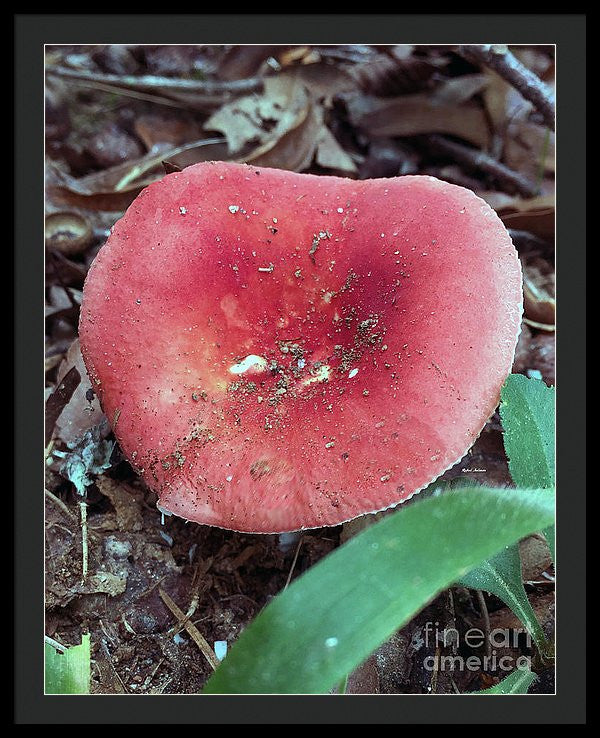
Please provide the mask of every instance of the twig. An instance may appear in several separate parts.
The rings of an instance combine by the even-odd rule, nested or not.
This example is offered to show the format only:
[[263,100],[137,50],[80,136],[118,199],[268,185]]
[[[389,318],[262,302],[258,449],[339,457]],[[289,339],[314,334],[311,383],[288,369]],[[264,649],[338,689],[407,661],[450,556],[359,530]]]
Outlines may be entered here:
[[85,499],[79,502],[81,518],[82,548],[82,582],[86,580],[88,572],[88,542],[87,519],[87,503]]
[[429,138],[430,145],[441,153],[448,155],[457,161],[465,165],[485,172],[501,182],[512,186],[522,195],[526,197],[535,197],[539,191],[535,183],[485,153],[458,143],[437,134],[433,134]]
[[129,691],[123,680],[117,671],[112,661],[112,657],[108,648],[105,641],[102,638],[101,645],[106,657],[107,662],[113,673],[115,675],[123,690],[127,694],[129,694]]
[[490,638],[491,628],[489,615],[483,592],[479,588],[476,592],[480,609],[480,611],[484,621],[485,633],[485,653],[488,658],[491,654],[491,645]]
[[[209,663],[214,671],[219,666],[219,662],[213,650],[195,626],[188,620],[185,624],[185,629],[194,641]],[[160,596],[164,603],[181,624],[186,620],[186,615],[176,604],[168,594],[164,590],[159,589]]]
[[170,91],[181,93],[194,93],[211,97],[223,95],[246,94],[262,89],[263,80],[259,78],[250,78],[238,80],[214,81],[174,78],[151,75],[122,75],[97,73],[85,70],[77,70],[59,66],[49,66],[46,71],[49,75],[69,79],[109,85],[129,89],[145,91],[159,90],[164,93]]
[[49,644],[61,653],[65,653],[68,649],[66,647],[54,639],[46,635],[45,634],[44,639],[45,643]]
[[302,536],[298,542],[295,553],[285,585],[283,589],[285,591],[289,585],[291,580],[292,575],[296,565],[300,548],[303,540]]
[[63,513],[72,520],[75,521],[76,517],[66,505],[63,501],[47,489],[45,489],[45,493],[46,497],[52,501],[56,506],[60,508]]
[[531,71],[520,62],[505,45],[495,44],[485,44],[483,45],[462,45],[458,47],[459,53],[469,59],[475,60],[491,68],[510,84],[541,113],[545,123],[551,130],[555,131],[555,103],[554,96],[550,88]]

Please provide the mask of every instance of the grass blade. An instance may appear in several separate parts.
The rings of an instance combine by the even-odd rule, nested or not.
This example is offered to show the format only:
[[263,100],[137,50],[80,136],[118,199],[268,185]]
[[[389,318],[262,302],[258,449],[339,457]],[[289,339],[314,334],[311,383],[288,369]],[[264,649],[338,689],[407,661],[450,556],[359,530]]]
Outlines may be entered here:
[[507,547],[495,556],[474,569],[459,580],[462,585],[471,588],[485,590],[492,593],[501,599],[523,623],[531,635],[542,654],[546,653],[548,645],[545,635],[527,597],[522,581],[520,553],[518,545],[514,544]]
[[477,695],[492,694],[526,694],[529,688],[536,678],[535,674],[528,669],[522,669],[518,668],[498,684],[492,687],[472,693]]
[[81,645],[68,648],[64,653],[60,653],[51,645],[45,643],[45,694],[85,694],[89,693],[91,673],[90,656],[90,634],[84,634]]

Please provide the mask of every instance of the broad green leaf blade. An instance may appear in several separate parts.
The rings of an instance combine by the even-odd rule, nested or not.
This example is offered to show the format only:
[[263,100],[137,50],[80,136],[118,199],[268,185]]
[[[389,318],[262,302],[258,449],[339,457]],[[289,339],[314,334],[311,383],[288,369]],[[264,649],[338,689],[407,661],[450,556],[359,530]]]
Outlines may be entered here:
[[535,674],[528,669],[518,668],[498,684],[490,688],[471,693],[476,695],[495,694],[526,694],[530,686],[536,679]]
[[87,634],[82,636],[82,645],[70,647],[65,653],[58,653],[53,646],[45,643],[45,694],[85,694],[89,693],[91,673],[90,656],[90,636]]
[[246,629],[205,687],[206,693],[323,693],[338,683],[387,638],[419,611],[439,592],[504,547],[552,523],[554,506],[552,494],[545,490],[500,490],[483,487],[473,487],[454,490],[413,503],[368,528],[325,558],[274,599]]
[[519,374],[512,374],[507,379],[501,391],[500,413],[504,430],[504,443],[512,479],[518,487],[533,488],[547,488],[555,485],[555,390],[540,380],[528,378]]
[[523,586],[519,548],[517,544],[512,544],[504,549],[495,556],[478,566],[460,579],[462,585],[470,588],[485,590],[492,593],[501,599],[523,623],[531,635],[543,655],[547,649],[547,643],[544,633],[530,604]]

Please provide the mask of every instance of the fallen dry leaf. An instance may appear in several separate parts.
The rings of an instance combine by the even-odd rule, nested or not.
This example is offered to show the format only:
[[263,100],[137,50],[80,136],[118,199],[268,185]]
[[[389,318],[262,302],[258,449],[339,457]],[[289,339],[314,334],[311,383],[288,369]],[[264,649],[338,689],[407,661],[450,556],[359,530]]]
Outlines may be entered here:
[[105,475],[100,475],[96,481],[96,485],[100,492],[110,500],[116,512],[116,529],[123,531],[134,532],[140,532],[143,528],[143,519],[141,506],[143,499],[143,493],[135,489],[131,486],[122,482],[116,481]]
[[523,198],[506,195],[505,193],[480,191],[476,194],[485,199],[497,212],[508,229],[527,231],[547,242],[553,244],[555,232],[555,196],[552,194],[523,199]]
[[307,91],[302,82],[293,75],[282,74],[265,80],[263,93],[244,96],[232,103],[223,106],[206,121],[203,128],[208,131],[219,131],[226,136],[230,155],[240,152],[251,143],[261,146],[276,141],[301,124],[307,117],[310,107],[310,99]]
[[527,120],[520,120],[517,124],[510,124],[510,134],[505,140],[503,161],[506,165],[534,179],[542,173],[555,173],[555,133],[545,127]]
[[80,178],[74,178],[50,165],[53,175],[47,185],[48,197],[56,204],[65,204],[89,210],[98,210],[116,212],[124,211],[144,188],[164,175],[164,170],[161,165],[163,160],[168,160],[182,167],[201,161],[223,158],[225,152],[220,139],[213,138],[195,141],[175,147],[161,147],[158,152],[154,150],[136,160],[127,162]]
[[454,135],[481,148],[487,148],[490,140],[490,134],[485,114],[479,105],[467,102],[460,105],[449,105],[435,101],[430,94],[423,93],[392,98],[377,98],[354,94],[344,96],[347,105],[349,117],[353,125],[372,136],[411,136],[424,134],[439,133]]
[[72,443],[83,436],[85,432],[102,421],[104,417],[98,400],[95,395],[90,397],[91,384],[81,355],[79,339],[75,339],[58,369],[57,381],[59,385],[73,368],[79,373],[81,380],[55,422],[57,436],[66,443]]
[[177,116],[154,113],[142,115],[136,118],[134,125],[136,133],[149,151],[158,144],[166,144],[172,147],[181,145],[187,142],[199,140],[201,136],[201,127],[196,121],[182,114]]
[[317,143],[316,160],[317,164],[324,168],[334,170],[343,173],[357,173],[357,168],[352,158],[344,150],[326,126],[322,125],[319,139]]
[[555,322],[555,312],[556,308],[555,297],[555,280],[554,271],[551,264],[541,257],[530,257],[522,256],[523,270],[524,311],[526,318],[535,323],[547,326],[546,330],[553,330]]

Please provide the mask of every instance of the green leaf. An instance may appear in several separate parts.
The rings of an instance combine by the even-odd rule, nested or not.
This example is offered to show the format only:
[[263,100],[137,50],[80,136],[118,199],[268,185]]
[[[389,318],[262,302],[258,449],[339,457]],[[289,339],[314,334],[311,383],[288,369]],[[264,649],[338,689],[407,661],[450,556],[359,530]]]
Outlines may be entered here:
[[324,693],[338,683],[394,632],[424,607],[435,595],[505,546],[552,523],[554,504],[552,494],[545,490],[498,490],[482,486],[452,490],[408,505],[371,526],[326,557],[277,596],[245,630],[205,687],[206,693]]
[[496,555],[471,571],[460,579],[460,584],[470,588],[484,590],[492,593],[501,599],[523,623],[531,635],[542,654],[546,655],[548,645],[544,633],[530,604],[523,586],[519,548],[516,543],[505,548]]
[[[512,479],[518,486],[547,488],[553,487],[555,478],[554,458],[555,418],[554,408],[555,404],[554,389],[547,386],[540,380],[529,379],[519,373],[508,376],[501,392],[500,413],[504,429],[504,443]],[[492,560],[485,562],[460,580],[464,586],[485,590],[494,594],[505,602],[526,627],[534,639],[542,655],[547,655],[548,647],[543,631],[529,602],[522,583],[520,553],[517,545],[512,545],[501,552]],[[554,559],[554,529],[553,524],[544,531]]]
[[495,694],[526,694],[530,686],[536,679],[535,674],[528,669],[522,668],[518,668],[498,684],[490,688],[471,693],[476,695]]
[[514,482],[518,487],[533,488],[549,488],[555,485],[555,390],[540,380],[528,378],[519,374],[512,374],[507,379],[501,391],[500,413],[504,430],[504,443],[509,462],[509,469]]
[[542,531],[546,539],[553,561],[557,560],[556,559],[555,546],[555,524]]
[[82,641],[81,645],[68,648],[65,653],[60,653],[51,645],[45,643],[45,694],[85,694],[89,693],[91,673],[90,656],[90,636],[87,634],[82,636]]

